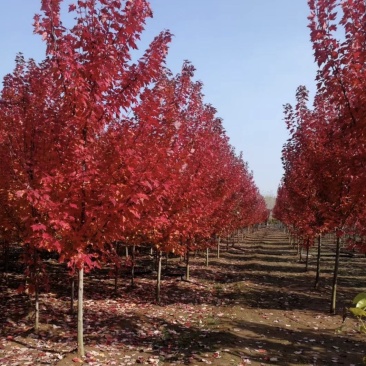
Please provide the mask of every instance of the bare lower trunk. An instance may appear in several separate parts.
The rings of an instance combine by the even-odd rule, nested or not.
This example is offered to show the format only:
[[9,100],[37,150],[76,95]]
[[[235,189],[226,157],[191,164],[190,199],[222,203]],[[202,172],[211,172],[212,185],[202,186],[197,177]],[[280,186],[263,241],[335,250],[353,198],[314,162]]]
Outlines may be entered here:
[[206,264],[205,262],[207,268],[209,265],[209,248],[206,248]]
[[84,271],[83,267],[78,272],[79,276],[78,287],[78,307],[77,328],[77,336],[78,352],[78,356],[83,358],[85,354],[84,349],[83,328],[83,291],[84,275]]
[[35,319],[34,328],[35,334],[38,334],[39,328],[39,289],[38,284],[36,284],[35,289]]
[[336,243],[336,252],[334,268],[333,279],[332,288],[331,303],[330,312],[333,314],[337,313],[336,312],[336,302],[337,288],[338,270],[339,266],[340,248],[340,238],[341,237],[337,236]]
[[170,252],[167,252],[165,258],[165,269],[169,268],[168,267],[169,253]]
[[70,305],[70,313],[73,314],[74,314],[74,307],[75,291],[75,280],[74,276],[72,277],[71,278],[71,282],[70,280],[71,288]]
[[307,240],[306,256],[306,262],[305,269],[306,273],[308,270],[309,254],[309,250],[310,242],[308,238]]
[[157,274],[156,293],[156,300],[158,304],[160,303],[161,285],[161,276],[162,264],[161,255],[161,251],[158,251],[157,254]]
[[116,296],[118,293],[118,287],[119,271],[119,266],[117,265],[115,265],[115,271],[114,286],[114,290]]
[[319,288],[320,272],[320,268],[321,250],[321,235],[318,235],[317,256],[317,261],[316,276],[315,281],[314,288],[317,289]]
[[220,258],[220,237],[218,237],[217,240],[217,258]]
[[189,280],[190,278],[190,271],[189,256],[189,251],[187,251],[186,256],[186,280]]
[[135,284],[135,280],[134,282],[135,276],[135,245],[132,246],[131,257],[132,261],[131,272],[131,286],[133,287]]
[[159,259],[159,256],[161,257],[161,254],[159,254],[160,252],[156,250],[155,249],[154,256],[154,270],[157,271],[158,271],[159,264],[159,260],[160,260],[161,262],[161,258]]

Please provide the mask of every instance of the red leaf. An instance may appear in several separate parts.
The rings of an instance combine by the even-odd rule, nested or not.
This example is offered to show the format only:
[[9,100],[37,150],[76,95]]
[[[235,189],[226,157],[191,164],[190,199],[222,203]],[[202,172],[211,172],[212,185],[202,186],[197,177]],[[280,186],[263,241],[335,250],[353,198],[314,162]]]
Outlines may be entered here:
[[31,225],[32,230],[35,231],[39,231],[43,230],[44,231],[46,230],[46,226],[43,224],[35,224]]
[[75,357],[72,359],[73,362],[78,363],[83,363],[83,360],[79,359],[81,358]]

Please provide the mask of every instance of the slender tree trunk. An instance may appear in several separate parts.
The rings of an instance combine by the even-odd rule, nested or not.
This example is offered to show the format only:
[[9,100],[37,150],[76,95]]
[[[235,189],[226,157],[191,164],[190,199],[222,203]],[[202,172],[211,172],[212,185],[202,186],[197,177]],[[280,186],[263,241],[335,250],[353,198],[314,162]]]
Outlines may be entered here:
[[118,293],[118,286],[119,270],[119,266],[117,265],[115,265],[115,271],[114,286],[114,290],[116,296]]
[[338,273],[339,265],[340,249],[340,245],[341,241],[339,236],[337,234],[336,245],[336,251],[334,269],[333,277],[332,290],[331,301],[330,312],[333,314],[337,313],[336,312],[336,303],[337,287]]
[[29,298],[29,283],[28,276],[26,275],[24,275],[24,285],[25,291],[24,291],[26,295],[28,295]]
[[310,242],[308,238],[307,240],[306,256],[306,260],[305,271],[308,272],[308,268],[309,256],[309,250]]
[[39,286],[37,282],[35,285],[35,319],[34,328],[35,334],[38,334],[39,330]]
[[303,247],[304,246],[300,245],[300,241],[298,242],[299,254],[299,261],[302,262],[302,259]]
[[151,270],[153,271],[157,271],[157,256],[156,249],[155,251],[152,247],[151,249]]
[[135,276],[135,245],[132,246],[131,255],[132,262],[131,271],[131,286],[133,287],[135,284],[135,280],[134,282]]
[[190,266],[189,261],[190,257],[189,255],[189,251],[187,251],[186,256],[186,280],[188,281],[190,278]]
[[3,279],[4,281],[5,286],[7,286],[8,282],[8,276],[7,274],[8,270],[9,258],[9,254],[7,248],[7,244],[4,240],[2,243],[3,247],[3,257],[4,271],[2,275],[1,277],[0,275],[0,279]]
[[[120,273],[120,263],[117,264],[119,265],[115,264],[115,268],[114,289],[115,295],[118,295],[118,281]],[[116,243],[116,256],[118,257],[118,261],[119,261],[120,251],[120,243],[118,240]]]
[[128,245],[127,247],[126,245],[125,250],[125,257],[127,258],[129,255]]
[[162,253],[161,255],[160,251],[155,250],[154,256],[155,270],[156,271],[158,271],[159,263],[160,260],[161,262],[161,258],[158,258],[162,256]]
[[220,258],[220,235],[217,239],[217,258]]
[[85,354],[84,350],[83,327],[83,296],[84,274],[84,269],[83,267],[79,269],[78,292],[78,307],[77,328],[77,336],[78,352],[78,356],[83,358]]
[[226,247],[226,251],[230,250],[229,249],[229,236],[228,234],[226,239],[227,239]]
[[158,251],[157,254],[157,262],[158,266],[157,270],[157,274],[156,293],[156,300],[158,304],[160,304],[161,286],[161,274],[162,266],[161,251]]
[[209,265],[209,248],[206,248],[206,264],[205,262],[207,268]]
[[74,314],[74,307],[75,291],[75,278],[73,275],[71,278],[70,285],[71,283],[71,288],[70,305],[70,313],[73,314]]
[[318,243],[317,248],[317,261],[316,276],[315,281],[314,288],[317,289],[319,288],[320,272],[320,268],[321,250],[321,235],[318,235],[317,242]]

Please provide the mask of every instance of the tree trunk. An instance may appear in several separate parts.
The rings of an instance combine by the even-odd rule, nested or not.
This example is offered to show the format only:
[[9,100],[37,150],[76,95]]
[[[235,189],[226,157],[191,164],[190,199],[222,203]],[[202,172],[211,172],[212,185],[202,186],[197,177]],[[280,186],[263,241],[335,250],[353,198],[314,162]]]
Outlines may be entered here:
[[39,330],[39,287],[37,282],[35,285],[35,321],[34,326],[35,334],[38,334]]
[[209,265],[209,248],[206,248],[206,267],[210,266]]
[[318,235],[317,256],[317,261],[316,276],[315,281],[314,288],[317,289],[319,288],[320,272],[320,268],[321,250],[321,235]]
[[119,270],[119,266],[117,265],[115,265],[115,271],[114,286],[114,290],[116,296],[118,293],[118,286]]
[[74,307],[75,291],[75,278],[73,275],[71,278],[71,288],[70,305],[70,313],[73,314],[74,314]]
[[[3,241],[2,240],[3,250],[3,257],[4,270],[2,278],[4,279],[4,283],[6,287],[8,283],[8,274],[7,276],[9,261],[9,247],[7,242]],[[1,280],[1,275],[0,278]]]
[[79,276],[78,287],[78,307],[77,328],[77,336],[78,352],[78,356],[80,357],[84,357],[85,355],[84,349],[83,330],[83,291],[84,275],[84,271],[83,267],[78,272]]
[[168,267],[169,253],[170,252],[167,252],[165,258],[165,269],[169,268]]
[[160,304],[160,300],[161,284],[161,276],[162,264],[161,255],[161,251],[158,251],[157,254],[157,274],[156,293],[156,300],[158,304]]
[[337,313],[336,312],[336,303],[337,287],[338,271],[339,265],[340,249],[340,245],[341,241],[339,236],[337,234],[336,245],[336,253],[335,260],[333,277],[332,290],[331,301],[330,312],[333,314]]
[[309,251],[310,241],[311,240],[307,239],[306,257],[306,260],[305,271],[308,272],[308,268],[309,256]]
[[220,235],[217,239],[217,258],[220,258]]
[[129,255],[128,246],[126,246],[125,249],[125,257],[127,258]]
[[154,252],[154,270],[157,271],[158,271],[159,264],[159,260],[162,261],[161,260],[161,258],[160,259],[159,258],[160,255],[160,258],[161,256],[161,254],[159,255],[159,254],[160,252],[156,250]]
[[135,276],[135,245],[132,246],[131,255],[132,262],[131,271],[131,286],[133,287],[135,284],[135,280],[134,282]]
[[190,271],[189,256],[189,251],[187,251],[186,256],[186,280],[188,281],[190,278]]

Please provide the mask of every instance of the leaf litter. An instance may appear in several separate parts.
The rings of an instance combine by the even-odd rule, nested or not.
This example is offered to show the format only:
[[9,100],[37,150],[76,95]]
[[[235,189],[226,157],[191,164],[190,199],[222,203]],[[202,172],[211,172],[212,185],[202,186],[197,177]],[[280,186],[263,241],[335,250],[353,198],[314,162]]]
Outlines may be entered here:
[[[32,299],[16,292],[16,286],[1,285],[4,295],[0,301],[0,306],[2,325],[0,333],[0,365],[12,366],[33,365],[56,365],[60,366],[83,364],[94,366],[105,365],[181,365],[185,364],[234,365],[300,365],[359,364],[363,352],[366,348],[365,340],[357,333],[354,320],[348,318],[344,325],[340,316],[328,316],[327,298],[312,290],[310,274],[302,271],[301,264],[295,263],[294,252],[286,243],[286,235],[276,230],[263,229],[247,236],[244,242],[230,246],[228,253],[222,248],[220,260],[211,256],[212,265],[205,268],[203,254],[192,259],[191,272],[192,282],[168,278],[163,280],[161,304],[156,304],[154,300],[155,279],[151,276],[136,279],[137,286],[131,289],[127,280],[122,281],[118,296],[113,295],[113,280],[100,274],[90,275],[86,280],[84,315],[85,342],[86,356],[82,359],[76,356],[76,315],[69,313],[70,300],[65,282],[59,280],[59,275],[66,276],[58,264],[53,264],[57,273],[52,293],[41,295],[41,325],[38,335],[33,332]],[[275,270],[268,271],[268,263],[276,264]],[[9,280],[15,282],[20,279],[15,275]],[[342,325],[342,332],[335,331]]]

